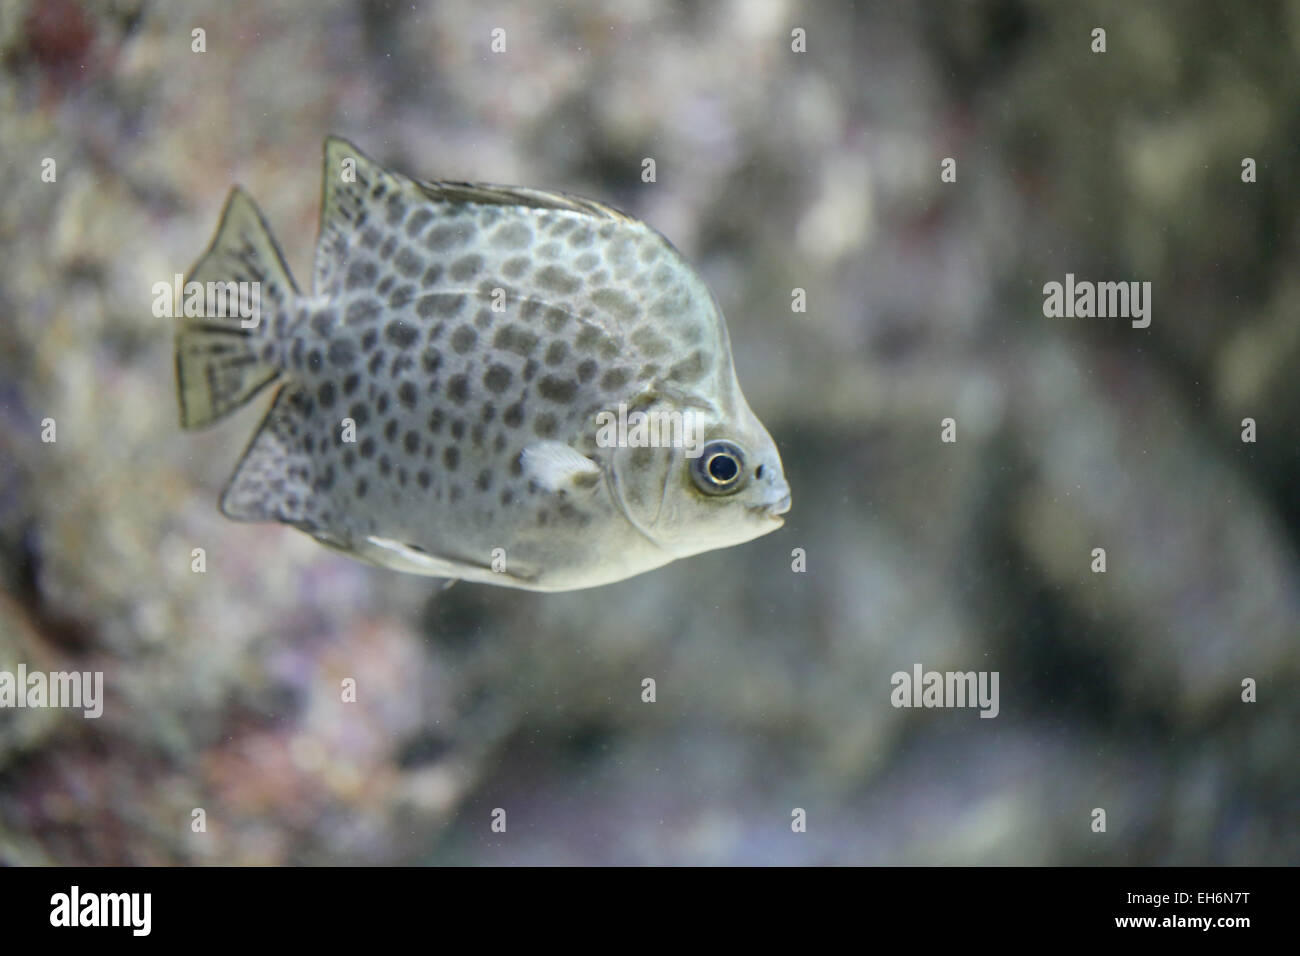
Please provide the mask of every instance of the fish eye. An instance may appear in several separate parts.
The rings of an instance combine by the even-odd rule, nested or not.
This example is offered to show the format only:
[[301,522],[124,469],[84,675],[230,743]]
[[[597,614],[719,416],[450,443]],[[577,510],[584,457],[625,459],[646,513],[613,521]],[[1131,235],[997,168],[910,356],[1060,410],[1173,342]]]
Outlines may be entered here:
[[700,455],[691,461],[692,478],[699,489],[708,495],[727,495],[738,491],[745,483],[745,453],[733,442],[719,440],[707,443]]

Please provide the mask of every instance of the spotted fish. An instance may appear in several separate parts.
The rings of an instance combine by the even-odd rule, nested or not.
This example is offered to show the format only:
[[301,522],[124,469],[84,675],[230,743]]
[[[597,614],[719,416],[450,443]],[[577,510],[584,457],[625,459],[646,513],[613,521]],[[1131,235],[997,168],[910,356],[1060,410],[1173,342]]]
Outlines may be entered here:
[[[692,554],[745,542],[780,527],[791,500],[777,448],[739,390],[723,316],[701,279],[664,237],[638,220],[595,201],[527,188],[413,180],[383,168],[345,140],[326,141],[323,201],[311,295],[300,293],[263,218],[245,191],[231,190],[216,236],[187,279],[199,283],[258,283],[256,317],[186,316],[177,321],[176,354],[181,426],[189,429],[213,423],[273,384],[276,398],[221,497],[221,510],[235,520],[284,522],[357,559],[403,571],[541,591],[573,590],[618,581]],[[606,429],[616,411],[629,421],[693,422],[696,444],[665,427],[658,435]]]

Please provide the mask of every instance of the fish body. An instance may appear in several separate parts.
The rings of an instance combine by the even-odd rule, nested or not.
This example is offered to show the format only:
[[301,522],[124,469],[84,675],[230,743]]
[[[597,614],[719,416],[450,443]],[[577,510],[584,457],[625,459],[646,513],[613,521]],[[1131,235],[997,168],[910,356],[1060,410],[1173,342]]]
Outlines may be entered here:
[[[384,169],[343,139],[326,141],[324,194],[311,295],[300,294],[262,216],[245,192],[233,189],[211,246],[190,273],[190,283],[257,282],[261,311],[254,322],[222,317],[184,316],[177,326],[177,375],[182,427],[206,426],[276,384],[275,401],[221,497],[221,510],[232,519],[286,523],[355,558],[398,570],[542,591],[573,590],[617,581],[692,554],[749,540],[780,527],[791,500],[775,444],[746,402],[736,379],[724,318],[702,280],[665,238],[643,223],[595,201],[524,188],[413,180]],[[611,414],[692,423],[698,440],[645,443],[645,434],[610,441]]]

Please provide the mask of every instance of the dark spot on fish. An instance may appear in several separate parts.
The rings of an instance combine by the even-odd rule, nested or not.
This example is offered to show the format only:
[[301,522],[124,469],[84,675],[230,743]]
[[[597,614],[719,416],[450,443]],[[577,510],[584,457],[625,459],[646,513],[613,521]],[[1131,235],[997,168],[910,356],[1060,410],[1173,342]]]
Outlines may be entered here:
[[484,258],[477,254],[471,254],[461,258],[452,264],[450,271],[451,277],[458,281],[469,281],[483,268]]
[[363,247],[371,249],[375,248],[379,243],[382,237],[380,230],[372,226],[367,228],[361,233],[360,242]]
[[580,383],[585,384],[592,380],[599,370],[599,365],[594,359],[586,359],[577,366],[577,375]]
[[506,260],[501,267],[503,275],[510,279],[518,279],[522,277],[530,267],[534,261],[530,258],[525,256],[517,256]]
[[394,359],[390,368],[390,377],[397,378],[408,370],[414,367],[414,359],[409,355],[405,353],[399,353]]
[[372,458],[375,452],[376,444],[372,436],[367,436],[360,443],[358,449],[359,456],[364,459]]
[[569,245],[575,248],[582,248],[590,245],[593,240],[593,234],[591,228],[585,226],[575,231],[568,237],[567,241]]
[[393,261],[393,267],[400,274],[406,278],[413,279],[425,266],[424,260],[408,247],[403,246],[397,253]]
[[350,290],[371,287],[375,284],[378,274],[377,265],[368,259],[353,260],[349,267],[346,278],[346,288]]
[[356,350],[352,341],[346,339],[334,340],[329,344],[327,352],[330,364],[336,367],[345,367],[350,366],[356,361]]
[[408,430],[403,437],[403,445],[407,454],[414,455],[418,450],[420,442],[418,433],[412,430]]
[[363,498],[366,496],[368,488],[368,483],[366,477],[359,477],[356,483],[355,492],[356,498]]
[[395,276],[388,274],[381,280],[376,288],[376,293],[382,296],[386,295],[393,286],[397,280]]
[[493,342],[495,348],[516,353],[523,357],[528,357],[536,347],[539,340],[537,335],[525,329],[515,325],[505,325],[498,330]]
[[630,337],[632,344],[648,357],[657,357],[662,355],[671,348],[671,342],[658,335],[651,327],[643,326],[634,331]]
[[454,446],[449,446],[444,450],[443,457],[444,466],[450,471],[455,471],[459,463],[459,450]]
[[459,315],[462,311],[466,302],[466,296],[462,294],[444,294],[436,294],[436,314],[445,317],[453,317]]
[[463,374],[458,374],[451,377],[448,382],[446,393],[449,399],[459,404],[463,405],[470,397],[469,381],[467,376]]
[[555,376],[547,375],[538,382],[538,394],[547,400],[558,403],[568,403],[572,401],[577,392],[577,384],[570,380]]
[[332,330],[337,318],[337,314],[332,309],[327,309],[313,314],[310,321],[310,327],[315,334],[322,337],[327,337]]
[[466,424],[464,420],[458,418],[452,422],[450,430],[451,436],[456,440],[464,439]]
[[328,409],[332,407],[336,399],[336,387],[333,382],[327,381],[320,386],[317,395],[319,404],[322,409]]
[[324,363],[324,357],[319,349],[311,349],[307,356],[307,367],[313,373],[319,373],[323,367]]
[[353,419],[357,427],[363,427],[369,420],[369,412],[368,407],[360,403],[354,403],[349,410],[349,417]]
[[431,483],[432,477],[429,471],[421,469],[417,473],[416,478],[418,483],[422,489],[427,489]]
[[563,340],[555,340],[550,343],[543,359],[548,366],[556,366],[562,363],[568,354],[568,344]]
[[601,288],[593,291],[590,296],[591,301],[598,307],[603,309],[623,321],[631,321],[639,315],[640,309],[636,302],[620,290],[612,288]]
[[601,379],[600,386],[607,391],[614,391],[622,388],[628,382],[630,375],[626,369],[618,368],[608,371]]
[[437,371],[441,364],[441,356],[438,350],[431,348],[426,348],[423,352],[421,358],[422,367],[425,373],[431,374]]
[[492,244],[504,248],[521,248],[530,244],[533,240],[533,232],[526,224],[516,221],[505,223],[492,234],[491,239]]
[[380,306],[377,300],[367,298],[354,301],[348,305],[345,315],[345,322],[350,325],[358,325],[374,320],[380,312]]
[[547,309],[543,317],[546,328],[553,333],[557,333],[561,331],[571,318],[570,314],[563,309],[556,307],[552,307]]
[[418,336],[418,330],[412,325],[396,319],[388,323],[385,328],[385,338],[391,343],[401,348],[407,348],[415,342]]
[[391,443],[395,440],[399,429],[399,422],[394,418],[388,421],[385,427],[384,434],[385,440]]
[[389,298],[388,304],[390,309],[396,310],[405,308],[413,299],[415,290],[413,285],[406,284],[395,289]]
[[500,501],[503,506],[508,506],[512,504],[515,496],[512,490],[507,489],[502,492],[500,497]]
[[581,280],[565,270],[553,265],[548,265],[541,269],[535,274],[534,281],[543,288],[563,294],[573,294],[581,285]]
[[364,352],[370,352],[378,342],[379,333],[377,329],[370,328],[364,332],[361,339],[361,346]]
[[708,372],[711,366],[711,361],[701,350],[696,350],[687,358],[676,364],[669,369],[668,376],[671,380],[686,384],[696,382]]
[[388,476],[392,467],[389,457],[385,454],[380,456],[378,463],[379,469],[381,476]]
[[492,323],[492,315],[490,310],[486,308],[480,308],[476,314],[474,321],[477,328],[481,330],[486,330]]
[[542,438],[552,438],[556,434],[557,428],[557,422],[555,417],[549,413],[540,413],[535,418],[533,424],[533,430],[536,435]]
[[343,386],[343,391],[345,395],[351,395],[355,392],[359,385],[361,380],[360,375],[356,373],[351,373],[344,379]]
[[427,424],[428,429],[435,434],[440,433],[445,420],[444,412],[438,408],[434,408],[431,412],[428,419]]
[[460,224],[448,224],[440,225],[431,230],[424,239],[424,243],[431,251],[446,251],[469,240],[473,231],[473,227],[466,223]]
[[451,484],[449,496],[451,502],[455,502],[463,497],[463,489],[457,484]]
[[486,372],[483,379],[484,384],[487,389],[495,394],[502,394],[512,382],[513,374],[507,366],[500,364],[494,364]]
[[504,412],[502,418],[503,423],[511,428],[517,428],[524,422],[524,405],[522,401],[507,407]]
[[408,409],[414,408],[417,401],[417,390],[413,382],[408,381],[404,381],[397,387],[397,397],[399,402]]
[[380,349],[374,353],[368,364],[368,370],[372,376],[377,376],[386,358],[384,350]]
[[541,366],[536,360],[529,358],[525,364],[522,374],[523,380],[527,382],[531,381],[534,377]]
[[410,215],[406,225],[406,232],[409,237],[416,238],[425,227],[434,217],[433,212],[426,208],[417,207]]
[[439,263],[434,263],[428,267],[421,279],[421,285],[425,287],[431,287],[439,283],[443,275],[444,267]]
[[603,332],[594,325],[584,325],[574,340],[575,347],[582,351],[595,351],[605,337]]
[[450,339],[451,348],[459,354],[465,354],[473,350],[477,343],[477,333],[472,327],[465,325],[460,325],[453,333]]
[[486,492],[490,490],[492,478],[492,474],[490,470],[484,468],[477,477],[475,484],[479,491]]

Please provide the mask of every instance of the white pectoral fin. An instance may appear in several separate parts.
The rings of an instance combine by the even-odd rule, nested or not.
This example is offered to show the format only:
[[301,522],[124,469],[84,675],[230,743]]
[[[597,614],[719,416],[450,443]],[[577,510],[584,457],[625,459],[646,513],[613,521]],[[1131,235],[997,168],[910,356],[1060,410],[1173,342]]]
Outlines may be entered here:
[[565,444],[555,441],[544,441],[526,447],[521,454],[521,462],[525,475],[549,491],[564,491],[593,484],[601,473],[601,468],[596,462]]

